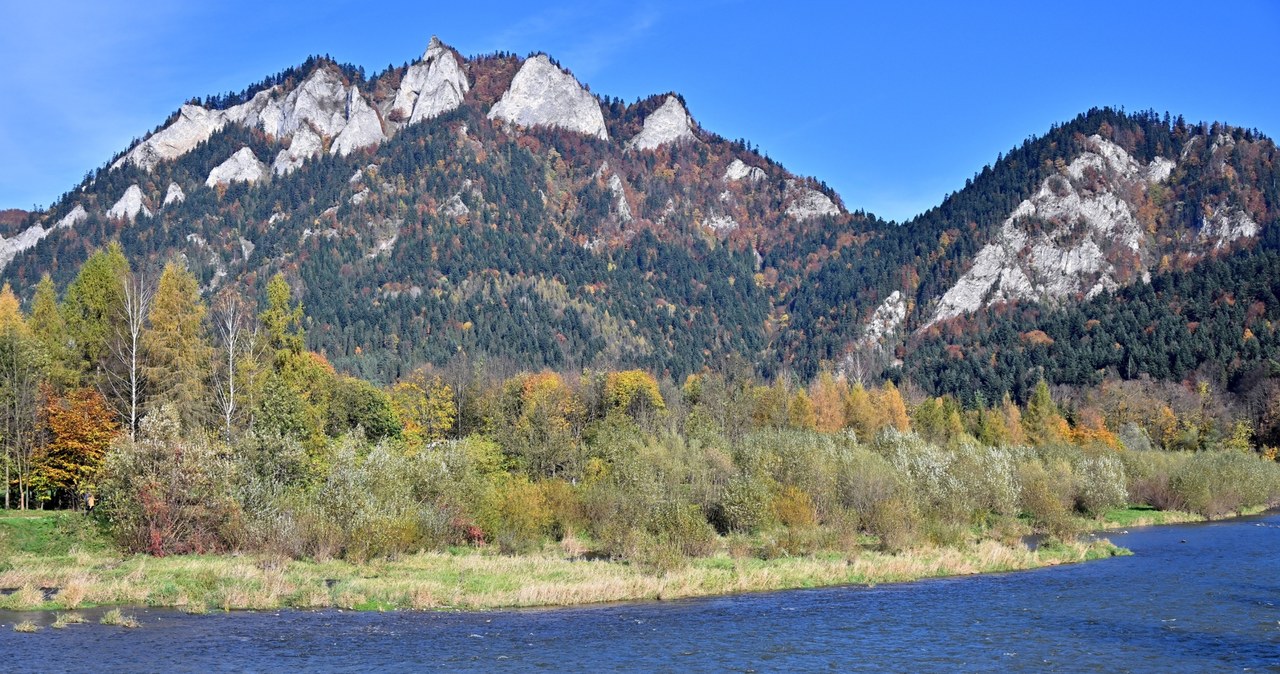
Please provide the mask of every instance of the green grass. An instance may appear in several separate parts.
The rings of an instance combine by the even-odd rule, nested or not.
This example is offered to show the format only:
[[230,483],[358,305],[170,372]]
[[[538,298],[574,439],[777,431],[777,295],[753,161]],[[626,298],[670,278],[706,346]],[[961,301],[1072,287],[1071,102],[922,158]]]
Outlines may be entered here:
[[1119,528],[1203,521],[1203,517],[1196,514],[1176,511],[1162,511],[1147,505],[1130,505],[1123,508],[1112,509],[1103,515],[1104,525],[1108,528]]
[[111,546],[102,524],[95,519],[76,512],[56,511],[0,511],[0,560],[23,553],[44,556],[65,556],[76,550],[87,552],[99,552],[108,550]]

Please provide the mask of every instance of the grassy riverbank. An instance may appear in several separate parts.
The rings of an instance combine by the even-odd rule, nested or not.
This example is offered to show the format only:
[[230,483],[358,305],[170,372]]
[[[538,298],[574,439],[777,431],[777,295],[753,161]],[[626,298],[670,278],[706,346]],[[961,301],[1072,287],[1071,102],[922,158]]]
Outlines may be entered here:
[[398,609],[479,609],[568,605],[627,600],[665,599],[848,584],[875,584],[933,577],[1020,570],[1106,557],[1125,552],[1105,541],[1046,546],[1032,552],[1020,545],[987,540],[966,542],[953,547],[920,547],[893,554],[876,551],[870,545],[857,550],[762,559],[740,541],[721,539],[721,550],[712,556],[688,560],[661,570],[631,563],[585,559],[575,544],[549,545],[534,553],[510,556],[490,550],[466,548],[401,556],[397,559],[366,562],[291,560],[256,555],[120,556],[91,521],[75,514],[0,515],[0,590],[0,609],[23,610],[71,609],[99,605],[137,605],[178,607],[197,612],[215,609],[340,608],[367,610]]

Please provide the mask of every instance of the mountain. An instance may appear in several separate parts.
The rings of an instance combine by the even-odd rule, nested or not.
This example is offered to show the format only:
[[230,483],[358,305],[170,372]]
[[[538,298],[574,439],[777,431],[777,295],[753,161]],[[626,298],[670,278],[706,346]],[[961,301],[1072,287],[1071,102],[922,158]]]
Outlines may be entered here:
[[[44,271],[63,285],[93,249],[115,239],[145,268],[182,255],[209,294],[232,291],[258,296],[272,274],[283,271],[309,315],[308,344],[341,369],[378,381],[392,381],[419,364],[470,356],[527,368],[644,367],[676,378],[744,355],[765,374],[789,371],[807,377],[826,366],[865,376],[915,377],[930,391],[948,391],[977,382],[942,382],[935,371],[960,349],[962,359],[1027,352],[998,322],[1017,314],[1018,335],[1048,320],[1200,268],[1270,251],[1277,211],[1276,147],[1258,132],[1108,109],[1092,110],[1002,155],[934,209],[900,224],[846,206],[824,183],[791,173],[744,141],[731,141],[699,126],[679,94],[663,93],[630,103],[594,94],[549,56],[500,53],[466,58],[434,37],[420,60],[366,77],[362,70],[316,57],[234,94],[189,101],[153,132],[123,151],[49,208],[4,233],[0,254],[4,278],[27,295]],[[982,391],[1018,390],[1045,365],[1024,358],[1018,371],[981,384]],[[1280,319],[1280,307],[1264,297],[1254,322]],[[1221,348],[1204,357],[1225,367],[1245,353]],[[975,349],[971,341],[985,330],[999,334]]]

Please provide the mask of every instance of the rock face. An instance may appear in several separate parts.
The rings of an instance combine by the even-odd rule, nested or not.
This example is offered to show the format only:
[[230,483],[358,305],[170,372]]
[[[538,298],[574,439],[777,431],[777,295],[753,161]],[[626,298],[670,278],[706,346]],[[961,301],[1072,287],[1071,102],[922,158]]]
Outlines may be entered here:
[[525,61],[513,79],[509,88],[489,112],[488,117],[527,127],[543,126],[563,129],[606,140],[608,136],[602,112],[597,100],[579,84],[575,78],[554,65],[546,55],[538,55]]
[[307,159],[319,155],[323,149],[323,139],[309,128],[304,128],[294,135],[288,148],[280,151],[273,162],[272,167],[273,172],[278,175],[283,175],[291,172],[302,166]]
[[345,157],[355,150],[377,145],[386,139],[377,113],[360,94],[357,87],[352,86],[348,93],[346,111],[346,124],[335,138],[331,151]]
[[113,164],[113,168],[132,163],[150,172],[161,161],[178,158],[195,148],[229,123],[260,129],[269,135],[291,141],[288,150],[282,151],[273,164],[276,173],[286,173],[300,166],[306,158],[320,154],[326,139],[332,139],[331,152],[344,154],[380,143],[386,138],[378,113],[364,98],[355,86],[346,87],[338,74],[328,67],[319,67],[286,96],[278,86],[259,92],[247,102],[222,110],[210,110],[197,105],[184,105],[175,121],[146,139]]
[[55,224],[54,229],[60,229],[71,228],[88,218],[88,214],[82,205],[77,204],[72,210]]
[[185,199],[185,194],[179,185],[175,183],[170,183],[166,191],[163,201],[163,206],[169,206],[176,203],[182,203]]
[[611,175],[607,183],[609,190],[614,196],[614,208],[623,223],[630,222],[633,216],[626,198],[625,192],[621,178],[616,173]]
[[411,124],[430,119],[459,107],[470,88],[469,82],[453,52],[433,36],[421,62],[409,67],[387,112],[393,113],[407,124]]
[[193,149],[223,127],[227,121],[225,112],[210,110],[197,105],[182,105],[178,117],[174,122],[152,135],[114,163],[111,168],[116,168],[126,163],[132,163],[148,171],[152,170],[159,162],[174,159],[183,155]]
[[662,106],[646,117],[642,130],[628,142],[628,147],[637,150],[651,150],[667,144],[672,144],[694,139],[692,119],[684,107],[676,97],[668,96]]
[[718,233],[732,231],[738,229],[739,225],[734,219],[726,215],[718,214],[708,217],[703,224]]
[[268,174],[267,168],[248,147],[243,147],[210,172],[205,184],[209,187],[238,181],[251,183],[256,182]]
[[[1120,147],[1096,135],[1089,138],[1091,148],[1072,161],[1062,174],[1049,177],[1032,197],[1022,202],[1003,223],[995,240],[980,249],[970,269],[941,298],[929,324],[964,314],[995,303],[1022,299],[1053,303],[1078,293],[1086,297],[1119,287],[1124,279],[1117,278],[1117,268],[1144,267],[1144,230],[1135,217],[1135,209],[1123,196],[1168,178],[1175,165],[1162,157],[1143,167]],[[1248,231],[1247,225],[1237,230],[1228,225],[1229,231]]]
[[1221,249],[1237,239],[1257,236],[1261,228],[1246,212],[1238,207],[1219,206],[1213,209],[1211,214],[1202,219],[1199,239],[1201,243],[1211,246],[1215,249]]
[[748,182],[757,182],[764,179],[766,176],[765,172],[760,168],[748,165],[741,160],[735,158],[726,169],[723,179],[724,182],[733,182],[745,180]]
[[828,196],[814,189],[806,187],[794,180],[788,180],[785,197],[789,202],[785,210],[787,215],[797,220],[802,221],[824,216],[835,216],[840,214],[840,209]]
[[905,299],[900,291],[894,291],[873,313],[864,329],[863,336],[863,341],[869,344],[878,344],[895,334],[901,326],[907,315],[907,307]]
[[143,193],[137,184],[130,186],[122,196],[106,213],[108,218],[134,220],[139,213],[150,216],[151,212],[145,207]]

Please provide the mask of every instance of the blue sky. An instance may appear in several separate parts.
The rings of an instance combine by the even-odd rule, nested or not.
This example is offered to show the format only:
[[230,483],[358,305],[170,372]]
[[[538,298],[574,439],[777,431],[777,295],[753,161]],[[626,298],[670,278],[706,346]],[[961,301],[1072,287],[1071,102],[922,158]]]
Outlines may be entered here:
[[847,205],[901,221],[928,208],[1014,144],[1095,105],[1166,111],[1194,120],[1219,120],[1280,136],[1280,3],[1262,1],[1178,2],[787,3],[722,0],[533,3],[525,2],[243,2],[0,0],[0,60],[0,207],[47,206],[85,174],[149,130],[189,97],[240,89],[311,55],[326,53],[372,72],[419,57],[433,33],[465,54],[547,51],[597,92],[631,101],[654,92],[679,91],[702,126],[730,138],[745,138],[795,172],[818,177],[839,191]]

